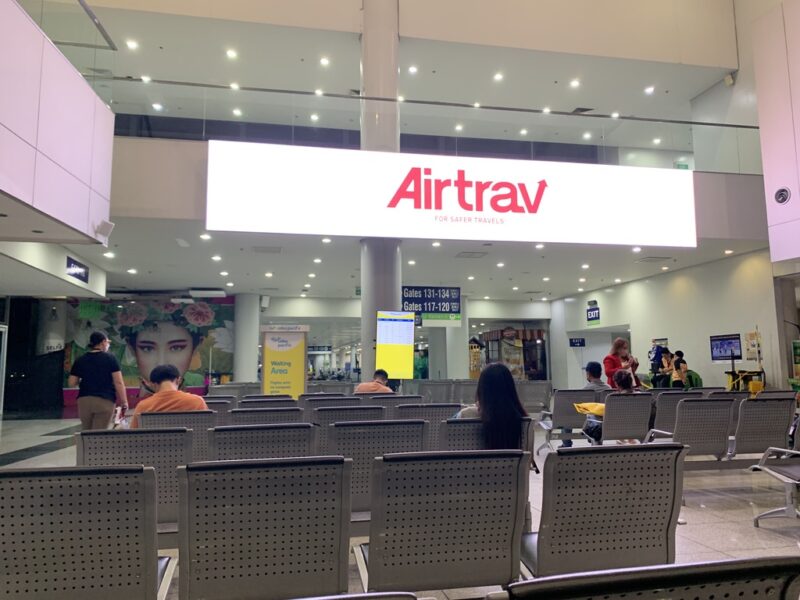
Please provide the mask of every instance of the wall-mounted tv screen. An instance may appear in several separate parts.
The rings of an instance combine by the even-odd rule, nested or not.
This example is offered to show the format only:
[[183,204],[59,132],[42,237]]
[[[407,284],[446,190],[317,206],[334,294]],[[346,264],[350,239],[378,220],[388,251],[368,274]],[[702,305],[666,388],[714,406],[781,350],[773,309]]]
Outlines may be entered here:
[[742,347],[740,334],[722,335],[710,336],[710,345],[712,362],[724,362],[732,360],[742,360]]

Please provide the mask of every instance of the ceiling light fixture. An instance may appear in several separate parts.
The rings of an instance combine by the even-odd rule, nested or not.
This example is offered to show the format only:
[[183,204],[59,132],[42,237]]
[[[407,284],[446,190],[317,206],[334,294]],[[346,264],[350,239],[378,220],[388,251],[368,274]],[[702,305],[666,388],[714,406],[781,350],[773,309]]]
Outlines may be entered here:
[[540,250],[545,248],[545,246],[543,243],[539,243],[535,245],[535,248]]
[[571,80],[569,84],[571,88],[575,89],[580,87],[581,83],[579,79],[576,78]]
[[618,278],[616,278],[615,277],[614,282],[618,284],[622,282],[622,279]]
[[520,287],[514,286],[512,287],[512,291],[518,291]]
[[654,138],[653,140],[653,144],[656,145],[660,145],[662,141],[661,138]]
[[134,275],[138,273],[137,269],[133,268],[129,268],[128,270],[127,268],[127,273]]
[[152,80],[151,76],[143,75],[141,77],[141,81],[144,83],[150,83]]
[[472,281],[476,278],[475,277],[470,275],[470,276],[467,277],[468,280]]
[[310,116],[310,120],[313,122],[318,122],[319,118],[319,115],[316,113],[312,113]]
[[332,240],[330,238],[324,237],[326,238],[322,238],[321,242],[324,244],[328,244],[331,243]]
[[316,278],[316,274],[314,273],[310,273],[309,272],[308,277],[314,279],[312,278]]
[[230,274],[226,271],[221,271],[220,274],[220,276],[226,277]]
[[499,268],[502,268],[506,265],[502,262],[498,262],[496,266]]
[[579,279],[579,283],[584,283],[586,282],[586,278],[582,277],[580,278]]
[[584,140],[589,140],[593,137],[592,136],[591,132],[584,132],[582,137],[583,137]]
[[590,267],[590,265],[588,264],[582,264],[581,267],[584,270],[588,270]]
[[226,285],[228,287],[233,287],[234,285],[234,283],[232,282],[227,282]]
[[520,130],[519,133],[521,136],[525,136],[528,134],[528,130],[524,128]]
[[242,115],[243,114],[241,109],[237,107],[232,110],[233,115],[237,117],[241,117]]
[[618,112],[614,112],[610,115],[612,119],[618,119],[620,115],[620,113]]
[[218,262],[222,260],[222,257],[219,255],[213,255],[211,258],[213,261]]
[[153,102],[152,107],[154,110],[159,112],[163,110],[163,105],[160,103],[154,103]]
[[474,108],[480,108],[481,106],[482,105],[478,102],[475,102],[473,105]]
[[234,49],[231,48],[226,50],[226,55],[228,59],[233,60],[237,58],[238,58],[238,52]]
[[729,255],[734,253],[734,251],[730,249],[726,249],[725,251],[724,249],[724,254]]
[[503,80],[504,78],[504,76],[502,72],[496,72],[493,77],[494,81],[498,82]]
[[549,282],[550,281],[550,277],[546,276],[541,279],[545,282]]
[[311,286],[311,284],[310,283],[306,283],[305,285],[304,283],[304,288],[310,288]]
[[409,260],[407,263],[408,265],[413,266],[417,263],[416,262],[415,260]]
[[490,300],[490,297],[488,296],[484,296],[483,299],[486,300]]
[[321,96],[324,94],[323,90],[318,88],[319,89],[315,89],[315,95],[320,96]]
[[104,258],[105,257],[111,259],[115,257],[115,253],[110,251],[103,253]]
[[137,41],[132,39],[128,39],[125,43],[129,50],[136,50],[140,47]]
[[542,296],[541,301],[546,302],[548,301],[548,298],[547,297],[543,297]]
[[264,277],[271,278],[273,277],[273,273],[271,272],[266,272]]
[[229,87],[231,89],[235,91],[237,91],[240,89],[240,85],[238,83],[234,82],[232,82]]
[[579,292],[583,292],[584,290],[584,288],[578,288],[577,291]]
[[455,129],[456,132],[461,132],[463,129],[463,125],[461,124],[456,124],[454,129]]
[[321,66],[325,67],[329,66],[330,62],[329,58],[325,56],[322,56],[319,62]]
[[669,266],[662,266],[661,269],[662,271],[666,271],[669,270]]
[[551,108],[546,106],[546,107],[543,108],[542,111],[544,114],[550,114],[551,110]]
[[314,258],[313,261],[316,264],[320,264],[322,261],[322,259],[320,258]]
[[207,233],[204,233],[199,235],[200,239],[206,241],[211,240],[211,235]]
[[643,250],[641,249],[643,248],[636,246],[632,248],[632,252],[635,253],[639,253]]
[[655,90],[655,87],[651,85],[645,88],[644,89],[644,93],[647,95],[653,95]]
[[435,242],[432,242],[432,246],[435,247],[439,247],[441,246],[441,242],[437,241],[433,241]]
[[308,295],[304,292],[300,294],[301,299],[302,298],[306,298],[307,296]]
[[404,102],[405,100],[404,96],[400,95],[398,95],[397,100],[400,102]]
[[418,71],[418,67],[414,65],[412,65],[408,67],[408,73],[413,75],[417,73]]

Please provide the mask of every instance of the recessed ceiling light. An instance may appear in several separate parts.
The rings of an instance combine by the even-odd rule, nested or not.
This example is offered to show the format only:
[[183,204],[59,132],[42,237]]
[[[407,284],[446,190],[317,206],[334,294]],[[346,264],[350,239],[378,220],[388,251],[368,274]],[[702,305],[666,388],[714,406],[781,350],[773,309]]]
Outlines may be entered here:
[[512,289],[512,291],[518,291],[519,289],[519,287],[517,286],[513,286]]
[[409,260],[407,264],[412,266],[416,264],[416,261],[414,260]]
[[322,243],[327,244],[331,243],[332,240],[329,238],[326,237],[321,239]]
[[582,264],[581,267],[584,270],[588,270],[590,267],[590,265],[588,264]]
[[466,278],[471,281],[475,279],[475,277],[470,275]]
[[213,261],[218,262],[222,259],[220,255],[213,255],[211,258]]
[[128,270],[127,268],[127,273],[132,274],[137,274],[137,269],[133,268],[129,268]]
[[220,276],[226,277],[230,274],[226,271],[221,271],[220,274]]
[[724,254],[729,255],[734,253],[734,251],[730,249],[726,249],[725,251],[724,249]]
[[544,249],[545,245],[543,243],[539,243],[535,245],[535,248],[540,250],[543,249]]
[[238,83],[234,82],[232,82],[229,87],[233,90],[235,90],[235,91],[240,89],[240,85]]
[[238,117],[242,116],[242,112],[240,108],[234,108],[232,111],[233,115]]
[[441,242],[437,241],[433,241],[435,242],[432,242],[432,246],[435,247],[439,247],[441,246]]
[[525,136],[528,134],[528,130],[524,128],[519,131],[520,135]]
[[582,277],[580,278],[579,279],[579,283],[584,283],[586,282],[586,278]]
[[571,297],[568,297],[563,300],[566,302],[574,302],[575,299]]
[[324,90],[317,88],[319,89],[315,89],[315,95],[320,96],[322,96],[324,92],[322,91]]
[[132,39],[128,39],[125,43],[129,50],[137,50],[139,46],[138,42],[137,41]]
[[615,112],[611,113],[611,118],[614,119],[618,119],[620,115],[620,113],[618,112]]
[[265,277],[269,278],[273,277],[273,273],[271,272],[266,272],[265,275]]
[[544,114],[548,114],[551,112],[551,108],[546,106],[546,107],[543,108],[542,111]]
[[502,262],[498,262],[496,266],[499,268],[502,268],[506,265]]
[[204,233],[199,236],[201,240],[207,241],[211,239],[211,235],[207,233]]
[[569,86],[574,89],[580,87],[581,83],[579,79],[576,78],[571,80]]
[[150,83],[152,80],[151,76],[143,75],[141,77],[141,81],[144,83]]
[[482,105],[478,102],[475,102],[473,105],[474,108],[480,108],[481,106]]
[[315,273],[310,273],[309,272],[308,277],[313,279],[314,277],[315,279],[316,275]]
[[635,253],[639,253],[643,250],[641,249],[643,248],[636,246],[632,248],[632,252]]
[[550,277],[545,276],[544,278],[543,276],[543,280],[544,282],[548,282],[550,281]]
[[319,62],[321,66],[325,67],[329,66],[330,62],[329,58],[325,56],[322,56]]
[[321,258],[314,258],[313,261],[314,263],[319,264],[323,261],[322,260]]
[[681,156],[677,159],[682,162],[682,161],[686,161],[687,159],[687,157],[685,156]]
[[471,324],[471,328],[477,328],[477,326],[473,324],[472,326]]
[[307,296],[308,295],[304,292],[300,294],[301,299],[302,298],[306,298]]
[[584,140],[588,140],[592,138],[592,136],[591,132],[584,132],[582,137],[583,137]]
[[227,282],[226,285],[228,287],[233,287],[234,285],[234,283],[232,282]]
[[163,110],[163,105],[160,103],[154,103],[153,102],[152,107],[155,111],[159,111],[159,112]]
[[662,271],[666,271],[669,270],[669,266],[662,266],[661,269]]
[[578,288],[577,291],[579,292],[583,292],[584,290],[584,288]]
[[548,298],[547,297],[543,297],[542,296],[541,301],[546,302],[548,301]]
[[400,95],[398,95],[397,100],[400,102],[404,102],[405,99],[404,96]]
[[418,67],[414,65],[412,65],[408,67],[408,73],[414,75],[412,74],[416,74],[418,71]]
[[651,95],[654,93],[655,89],[655,87],[651,85],[645,88],[644,89],[644,93],[647,95]]
[[110,251],[103,253],[103,256],[110,259],[115,257],[115,253],[111,251]]
[[310,116],[310,120],[313,122],[317,122],[319,119],[319,115],[316,113],[312,113]]
[[614,281],[616,283],[620,283],[623,281],[619,278],[615,278]]
[[123,305],[117,305],[118,310],[119,309],[122,309],[123,307]]
[[656,145],[660,145],[662,141],[661,138],[654,138],[653,140],[653,144]]
[[226,54],[227,58],[233,60],[237,58],[238,54],[236,50],[231,48],[226,50]]
[[304,283],[304,288],[310,288],[311,286],[311,284],[310,283],[306,283],[305,285]]
[[503,80],[504,78],[504,76],[502,72],[498,72],[494,74],[493,79],[498,82]]
[[490,297],[488,296],[484,296],[483,299],[486,300],[490,300]]
[[454,131],[461,132],[463,129],[463,125],[461,124],[456,124],[454,129],[456,130]]

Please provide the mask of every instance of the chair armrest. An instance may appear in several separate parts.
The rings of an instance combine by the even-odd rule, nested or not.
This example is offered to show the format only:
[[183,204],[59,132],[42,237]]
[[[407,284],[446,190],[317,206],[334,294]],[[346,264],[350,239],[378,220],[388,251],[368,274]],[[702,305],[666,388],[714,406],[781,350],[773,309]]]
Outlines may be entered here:
[[552,419],[552,413],[553,412],[544,410],[540,412],[541,416],[541,418],[548,417],[551,419]]
[[655,429],[651,429],[648,433],[645,438],[645,443],[650,443],[654,440],[656,435],[660,434],[671,438],[673,435],[673,433]]
[[538,421],[537,424],[539,426],[544,430],[549,431],[553,429],[552,422],[553,421],[544,422],[546,421]]
[[758,464],[747,468],[752,471],[760,471],[765,466],[767,461],[771,458],[779,458],[789,456],[800,456],[800,451],[774,447],[770,447],[763,454]]
[[495,592],[491,592],[485,596],[484,600],[508,600],[509,596],[507,592],[503,591],[499,591]]

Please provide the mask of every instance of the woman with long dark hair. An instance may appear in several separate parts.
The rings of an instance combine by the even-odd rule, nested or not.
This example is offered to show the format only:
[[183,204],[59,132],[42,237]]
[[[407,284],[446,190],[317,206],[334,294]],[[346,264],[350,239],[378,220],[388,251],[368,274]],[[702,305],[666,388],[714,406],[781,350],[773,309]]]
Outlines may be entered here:
[[523,419],[527,414],[520,401],[511,371],[503,364],[494,362],[483,369],[478,382],[475,405],[464,408],[457,414],[458,418],[480,418],[483,424],[483,433],[487,449],[522,449],[523,431]]

